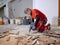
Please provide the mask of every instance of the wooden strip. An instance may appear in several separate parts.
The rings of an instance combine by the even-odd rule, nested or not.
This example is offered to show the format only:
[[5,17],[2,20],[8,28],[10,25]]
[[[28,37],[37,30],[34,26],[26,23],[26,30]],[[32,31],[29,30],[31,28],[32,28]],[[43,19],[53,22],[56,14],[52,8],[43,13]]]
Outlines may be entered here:
[[58,26],[60,26],[60,18],[59,20],[60,16],[60,0],[58,0]]

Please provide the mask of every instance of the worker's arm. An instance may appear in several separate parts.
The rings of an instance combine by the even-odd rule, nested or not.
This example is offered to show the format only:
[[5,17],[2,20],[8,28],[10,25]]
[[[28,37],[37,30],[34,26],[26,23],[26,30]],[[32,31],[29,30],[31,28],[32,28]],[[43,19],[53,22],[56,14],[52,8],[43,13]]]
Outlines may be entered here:
[[32,17],[32,22],[34,22],[34,19]]
[[36,17],[35,26],[35,28],[40,19],[40,16],[38,14]]
[[37,14],[35,24],[33,23],[34,21],[34,19],[32,19],[32,24],[30,24],[30,27],[29,32],[30,32],[32,28],[34,30],[40,18],[39,14],[38,16]]

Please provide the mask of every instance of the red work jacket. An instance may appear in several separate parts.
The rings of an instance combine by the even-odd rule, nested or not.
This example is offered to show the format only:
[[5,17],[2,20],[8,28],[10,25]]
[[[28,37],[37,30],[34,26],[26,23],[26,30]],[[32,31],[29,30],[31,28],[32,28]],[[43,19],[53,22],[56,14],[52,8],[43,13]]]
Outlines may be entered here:
[[40,19],[41,21],[45,19],[47,22],[47,17],[44,15],[46,14],[44,14],[40,11],[36,9],[33,9],[32,12],[31,16],[34,20],[38,14],[40,17]]

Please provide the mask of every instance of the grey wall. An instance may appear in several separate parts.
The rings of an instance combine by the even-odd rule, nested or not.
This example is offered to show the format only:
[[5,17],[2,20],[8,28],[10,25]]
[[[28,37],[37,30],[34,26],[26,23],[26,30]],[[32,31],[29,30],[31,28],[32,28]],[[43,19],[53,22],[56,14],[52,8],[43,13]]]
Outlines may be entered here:
[[10,3],[9,7],[10,5],[12,10],[12,15],[15,17],[19,17],[20,16],[21,17],[27,15],[25,14],[24,13],[24,9],[27,8],[33,8],[33,0],[16,0],[12,2],[10,2]]

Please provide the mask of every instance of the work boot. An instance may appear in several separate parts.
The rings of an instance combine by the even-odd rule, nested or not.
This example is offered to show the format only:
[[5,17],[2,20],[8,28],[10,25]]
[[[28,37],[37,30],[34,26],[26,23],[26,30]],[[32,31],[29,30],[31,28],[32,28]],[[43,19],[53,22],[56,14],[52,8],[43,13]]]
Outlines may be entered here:
[[49,24],[47,25],[46,25],[44,30],[47,31],[45,30],[50,30],[51,29],[51,25]]
[[47,30],[50,30],[51,29],[51,25],[49,23],[47,26]]
[[37,31],[42,33],[46,30],[44,29],[45,27],[44,26],[40,26],[42,27]]

